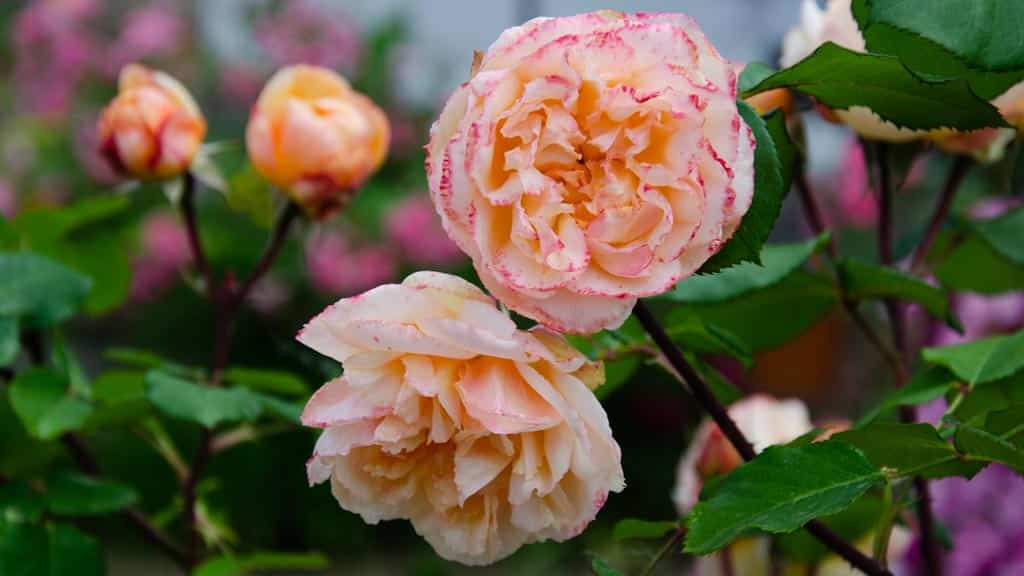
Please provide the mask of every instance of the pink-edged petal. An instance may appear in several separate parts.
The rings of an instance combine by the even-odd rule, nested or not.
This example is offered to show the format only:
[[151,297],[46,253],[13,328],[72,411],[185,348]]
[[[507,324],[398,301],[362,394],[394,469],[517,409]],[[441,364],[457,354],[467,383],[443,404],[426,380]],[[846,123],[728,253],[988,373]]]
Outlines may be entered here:
[[467,364],[463,377],[456,385],[466,411],[470,416],[479,422],[489,431],[496,434],[508,434],[540,430],[556,425],[561,419],[559,413],[546,401],[524,382],[513,362],[483,358],[479,358]]

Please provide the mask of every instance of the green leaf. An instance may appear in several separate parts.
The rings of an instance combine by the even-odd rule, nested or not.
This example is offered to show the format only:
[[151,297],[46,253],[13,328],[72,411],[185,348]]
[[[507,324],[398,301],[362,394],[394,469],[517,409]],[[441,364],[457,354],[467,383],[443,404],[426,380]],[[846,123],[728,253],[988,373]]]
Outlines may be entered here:
[[659,539],[669,532],[679,528],[678,522],[674,521],[653,521],[631,518],[626,518],[616,523],[613,529],[613,538],[616,540],[639,539]]
[[0,316],[11,317],[25,317],[32,325],[49,326],[65,320],[76,312],[91,288],[91,280],[55,261],[30,253],[0,253]]
[[937,278],[943,286],[956,291],[969,291],[990,294],[1024,290],[1024,266],[1018,265],[1007,259],[979,237],[971,236],[956,248],[943,260],[938,265],[935,272]]
[[289,372],[238,367],[230,367],[224,371],[223,378],[226,382],[255,390],[286,396],[308,396],[310,389],[306,382],[301,378]]
[[927,130],[945,127],[967,130],[1006,125],[998,110],[974,93],[966,80],[932,81],[923,80],[908,69],[896,57],[856,52],[828,42],[802,61],[769,77],[752,89],[744,93],[743,97],[772,89],[787,87],[810,95],[829,108],[846,109],[855,106],[866,106],[884,119],[910,129]]
[[707,324],[694,317],[681,317],[677,315],[671,318],[671,322],[666,322],[665,329],[667,334],[681,347],[686,350],[708,354],[721,354],[730,356],[739,360],[748,366],[751,362],[751,351],[744,342],[728,331],[712,324]]
[[919,373],[904,387],[894,390],[885,396],[880,403],[861,418],[857,425],[859,427],[871,422],[881,414],[901,406],[914,406],[922,404],[943,396],[952,386],[958,382],[957,378],[945,368],[932,366]]
[[718,302],[740,296],[748,292],[768,287],[777,283],[804,264],[810,256],[822,248],[828,241],[827,233],[817,238],[800,243],[768,245],[763,246],[760,257],[761,266],[750,261],[741,263],[712,275],[696,275],[679,282],[675,288],[661,297],[683,302]]
[[209,559],[195,569],[194,576],[240,576],[256,572],[266,572],[319,571],[327,569],[329,565],[328,559],[324,555],[317,553],[307,553],[303,554],[272,552],[260,552],[247,555],[231,556],[222,556]]
[[250,163],[236,173],[230,178],[230,185],[225,192],[225,197],[228,204],[232,209],[244,214],[260,227],[268,229],[273,225],[274,215],[274,192],[268,184]]
[[145,373],[135,370],[111,370],[98,375],[93,384],[93,399],[98,402],[110,405],[133,403],[140,401],[145,401],[146,397]]
[[684,355],[687,360],[704,380],[717,400],[724,405],[728,405],[742,398],[743,394],[738,390],[734,384],[723,375],[715,368],[703,360],[697,355],[690,352],[684,351]]
[[261,403],[265,413],[274,415],[288,422],[296,424],[300,423],[301,414],[304,408],[304,403],[298,402],[287,402],[274,397],[263,395],[256,395]]
[[988,433],[996,435],[1002,439],[1016,444],[1020,446],[1024,437],[1024,428],[1021,427],[1021,423],[1024,422],[1024,404],[1015,404],[1008,409],[990,412],[986,415],[984,428]]
[[109,220],[124,213],[130,206],[130,197],[123,195],[118,196],[95,196],[64,206],[31,210],[20,213],[13,223],[14,227],[23,235],[31,246],[49,244],[66,236],[90,227],[100,227],[107,224]]
[[1018,208],[999,217],[991,220],[976,223],[974,227],[980,236],[998,253],[1015,264],[1024,265],[1024,244],[1021,240],[1024,236],[1024,208]]
[[922,351],[923,358],[930,363],[945,366],[971,386],[993,381],[1013,375],[1024,367],[1024,330],[1011,335],[996,336],[950,346],[927,348]]
[[688,553],[706,554],[724,547],[737,537],[753,528],[775,533],[792,532],[816,517],[834,514],[848,507],[867,490],[885,482],[884,474],[872,466],[856,448],[841,442],[827,441],[797,446],[772,446],[725,477],[709,500],[698,503],[689,516],[685,548]]
[[635,355],[629,355],[623,358],[604,362],[605,370],[605,382],[594,391],[595,396],[600,400],[604,400],[613,392],[626,384],[641,364],[640,358]]
[[102,576],[105,570],[102,551],[98,541],[69,524],[51,524],[47,526],[6,522],[0,519],[0,574],[7,576]]
[[591,561],[591,571],[597,576],[625,576],[623,572],[621,572],[613,567],[605,560],[595,555]]
[[114,310],[128,298],[132,274],[124,231],[116,227],[111,228],[93,229],[74,234],[54,246],[39,249],[44,253],[55,258],[91,279],[92,288],[85,301],[85,311],[95,316]]
[[147,389],[146,394],[150,402],[161,411],[170,416],[197,423],[207,428],[212,428],[224,422],[254,421],[259,418],[263,411],[263,403],[260,397],[248,390],[236,388],[216,388],[202,385],[159,371],[150,371],[146,376]]
[[34,437],[44,440],[49,440],[57,437],[66,432],[79,429],[87,420],[92,409],[89,404],[78,398],[68,395],[68,382],[60,375],[50,370],[37,368],[28,370],[18,375],[12,383],[9,391],[12,408],[22,422],[26,430]]
[[949,476],[973,476],[979,469],[976,465],[960,461],[959,455],[954,446],[941,437],[933,426],[923,423],[876,423],[865,427],[843,432],[832,437],[837,441],[849,443],[862,451],[871,463],[876,467],[890,469],[899,476],[920,476],[926,478],[937,478]]
[[[874,494],[868,493],[857,500],[848,508],[836,514],[819,518],[821,522],[842,538],[850,542],[857,542],[872,532],[877,526],[883,511],[882,500]],[[788,560],[811,563],[816,563],[834,553],[806,531],[797,531],[777,537],[778,546]],[[826,572],[822,569],[818,574]]]
[[665,321],[668,326],[686,321],[692,317],[705,324],[713,325],[733,335],[754,352],[778,347],[795,338],[813,326],[839,303],[838,295],[832,283],[824,278],[797,269],[781,281],[769,287],[747,293],[742,297],[715,303],[687,303],[673,306]]
[[51,476],[47,484],[47,497],[49,509],[56,514],[68,516],[99,515],[113,513],[138,502],[138,495],[132,487],[112,480],[101,479],[70,472],[58,472]]
[[140,368],[157,368],[162,366],[166,363],[165,359],[153,352],[139,349],[119,347],[107,349],[104,353],[104,357],[110,361]]
[[737,85],[737,92],[743,93],[752,89],[764,80],[777,72],[777,70],[771,66],[760,62],[750,62],[745,65],[738,78]]
[[8,367],[16,358],[20,349],[19,334],[20,336],[17,318],[0,316],[0,367]]
[[1024,37],[1019,26],[1024,19],[1024,5],[1017,0],[947,0],[937,3],[932,0],[913,0],[883,1],[875,0],[870,2],[865,25],[869,35],[873,24],[879,23],[915,33],[940,45],[974,65],[990,70],[1018,69],[1024,67]]
[[1010,441],[980,429],[965,425],[961,425],[956,428],[955,443],[958,450],[965,455],[976,460],[1001,463],[1015,469],[1019,474],[1024,474],[1024,449]]
[[847,259],[838,263],[838,274],[847,296],[855,300],[872,299],[890,299],[910,301],[919,304],[932,316],[943,321],[958,330],[962,330],[959,321],[951,311],[946,294],[942,289],[929,284],[903,272],[887,267]]
[[[754,196],[750,207],[732,238],[700,268],[699,273],[713,273],[742,262],[759,262],[761,249],[771,232],[778,217],[783,200],[789,189],[789,180],[782,177],[790,170],[782,162],[791,162],[796,157],[784,126],[784,116],[779,110],[762,119],[751,106],[739,100],[737,106],[741,116],[751,129],[756,140],[754,164],[755,171]],[[775,129],[771,130],[768,124],[775,124]]]
[[24,483],[15,481],[10,481],[0,485],[0,523],[6,522],[17,523],[29,523],[38,521],[45,509],[44,503],[41,497]]

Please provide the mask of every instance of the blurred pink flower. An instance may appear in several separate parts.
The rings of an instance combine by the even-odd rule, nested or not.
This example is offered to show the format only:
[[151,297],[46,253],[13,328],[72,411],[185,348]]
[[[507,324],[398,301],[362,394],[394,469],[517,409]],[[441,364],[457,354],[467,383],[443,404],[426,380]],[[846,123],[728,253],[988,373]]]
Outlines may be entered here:
[[130,292],[132,300],[139,301],[152,300],[169,287],[178,277],[178,270],[191,259],[186,231],[176,216],[170,211],[157,211],[147,216],[141,225],[140,236],[140,250],[133,262],[133,274]]
[[1024,327],[1024,294],[1014,292],[990,296],[973,293],[962,293],[957,295],[954,302],[954,308],[963,325],[964,333],[959,334],[943,324],[938,328],[933,339],[935,345],[942,346],[966,342],[988,335],[1009,332]]
[[876,221],[878,214],[878,208],[875,191],[869,187],[869,180],[865,156],[863,148],[857,139],[851,139],[847,145],[840,166],[837,203],[840,214],[840,218],[853,227],[860,228],[868,227]]
[[412,263],[425,266],[449,266],[465,261],[465,255],[443,230],[441,222],[429,197],[423,194],[415,194],[404,198],[389,212],[386,223],[386,232],[388,237],[398,248],[403,256]]
[[361,38],[354,19],[336,9],[326,10],[306,0],[295,0],[285,4],[284,9],[264,15],[253,25],[257,42],[270,59],[273,66],[278,67],[293,64],[308,64],[349,71],[354,69],[360,56]]
[[384,247],[376,246],[352,247],[345,235],[340,232],[331,230],[311,235],[305,245],[305,256],[307,271],[313,288],[322,293],[334,296],[357,293],[394,279],[397,272],[397,262],[393,253]]
[[96,59],[97,43],[86,26],[87,20],[96,14],[99,4],[92,0],[41,0],[27,4],[15,17],[12,32],[14,59],[13,81],[20,106],[28,112],[46,118],[54,119],[63,117],[69,109],[75,88]]
[[391,130],[391,138],[390,149],[392,155],[398,155],[408,153],[413,151],[417,148],[419,143],[416,124],[408,117],[404,115],[401,111],[392,110],[388,112],[388,118]]
[[291,296],[291,288],[285,281],[276,276],[268,275],[260,280],[253,288],[248,298],[248,303],[256,310],[268,315],[275,314],[285,305]]
[[0,179],[0,214],[6,218],[13,218],[17,210],[17,195],[14,186],[7,180]]
[[142,6],[129,11],[122,19],[120,25],[120,35],[108,49],[103,65],[106,74],[112,77],[116,76],[122,67],[129,63],[172,55],[178,52],[185,44],[188,25],[179,12],[166,3],[157,1]]
[[981,220],[988,220],[996,218],[1002,215],[1008,211],[1021,205],[1021,198],[1005,196],[985,197],[978,201],[971,206],[968,211],[969,215],[973,218]]

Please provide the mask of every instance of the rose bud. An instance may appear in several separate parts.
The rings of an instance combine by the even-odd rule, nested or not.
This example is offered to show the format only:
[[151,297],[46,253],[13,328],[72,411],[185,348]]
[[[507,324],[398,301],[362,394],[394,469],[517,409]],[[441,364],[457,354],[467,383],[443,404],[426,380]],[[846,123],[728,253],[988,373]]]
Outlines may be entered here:
[[129,64],[121,70],[118,83],[118,95],[101,113],[98,123],[99,143],[102,153],[119,173],[139,179],[164,179],[176,176],[187,170],[200,147],[206,132],[206,123],[197,105],[185,87],[168,74],[136,64]]
[[329,482],[338,504],[372,524],[389,519],[407,519],[442,557],[467,564],[487,564],[508,556],[526,543],[548,540],[563,541],[581,533],[601,509],[609,493],[624,488],[619,448],[613,437],[605,412],[591,390],[604,381],[603,365],[589,361],[561,336],[540,326],[525,332],[479,288],[453,275],[419,271],[398,284],[382,285],[363,294],[341,300],[310,321],[298,335],[298,341],[342,363],[343,375],[325,384],[310,398],[301,418],[305,425],[324,429],[306,466],[310,483]]
[[283,191],[311,217],[317,219],[325,218],[343,206],[364,181],[380,167],[386,157],[389,140],[389,127],[386,115],[366,96],[353,90],[344,78],[329,69],[304,65],[284,68],[275,73],[263,89],[252,111],[246,131],[246,142],[251,162],[264,177]]
[[732,236],[750,205],[753,193],[753,136],[736,109],[736,66],[720,56],[691,18],[678,14],[627,14],[606,11],[561,18],[539,18],[505,31],[478,61],[472,78],[453,93],[431,131],[427,167],[432,196],[447,233],[470,257],[483,284],[506,306],[560,332],[588,333],[621,325],[638,298],[663,293],[694,272]]

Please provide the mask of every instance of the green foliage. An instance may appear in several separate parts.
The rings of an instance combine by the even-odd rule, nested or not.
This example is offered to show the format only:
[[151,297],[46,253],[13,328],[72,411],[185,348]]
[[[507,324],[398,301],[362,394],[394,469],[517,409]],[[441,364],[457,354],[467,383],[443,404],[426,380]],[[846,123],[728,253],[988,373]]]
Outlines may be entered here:
[[950,308],[946,293],[941,289],[893,268],[847,259],[838,263],[837,270],[840,281],[844,288],[844,294],[853,300],[872,299],[890,299],[919,303],[931,316],[943,321],[958,330],[962,330],[960,323]]
[[42,498],[22,482],[8,482],[0,485],[0,521],[17,523],[38,521],[45,509],[45,504]]
[[988,294],[1024,290],[1024,266],[1018,265],[1004,257],[980,237],[972,235],[957,247],[939,263],[935,271],[935,275],[942,285],[950,289],[960,291],[970,291]]
[[797,337],[818,322],[839,303],[839,297],[832,283],[817,275],[797,270],[774,285],[747,293],[743,296],[721,302],[675,305],[664,321],[668,326],[694,318],[706,324],[715,326],[735,336],[754,352],[775,348]]
[[750,207],[733,236],[720,251],[710,258],[700,269],[699,273],[713,273],[743,262],[760,263],[761,249],[771,232],[780,212],[782,203],[790,187],[792,167],[796,157],[794,148],[786,131],[784,114],[780,111],[775,111],[762,119],[751,106],[739,100],[737,106],[741,116],[751,129],[756,140],[754,164],[755,171],[754,196]]
[[698,504],[689,515],[685,550],[697,554],[707,554],[723,547],[737,537],[753,529],[777,533],[792,532],[816,517],[834,514],[848,507],[869,489],[885,482],[885,475],[870,464],[863,454],[849,444],[833,441],[819,443],[770,447],[749,462],[739,467],[723,479],[709,499]]
[[36,326],[49,326],[67,319],[76,312],[91,288],[90,280],[63,265],[46,258],[30,253],[1,253],[0,258],[0,317],[23,317],[29,323]]
[[[839,536],[850,542],[857,542],[872,532],[877,526],[883,511],[883,501],[876,495],[870,492],[865,494],[844,510],[838,513],[818,519]],[[809,533],[801,530],[779,536],[777,540],[779,549],[783,552],[786,558],[803,562],[817,562],[834,553]]]
[[1024,232],[1024,208],[1019,208],[992,220],[975,223],[973,227],[984,240],[999,254],[1015,264],[1024,266],[1024,243],[1020,240]]
[[47,496],[48,506],[51,511],[62,516],[76,516],[99,515],[113,513],[138,502],[138,494],[130,486],[114,481],[92,477],[70,472],[58,472],[51,476],[47,484]]
[[10,385],[10,400],[13,409],[30,435],[41,440],[51,440],[66,432],[77,430],[85,424],[92,409],[87,402],[70,394],[68,381],[59,374],[47,369],[38,368],[21,372]]
[[631,518],[626,518],[616,523],[613,530],[613,538],[617,540],[640,539],[657,539],[662,537],[667,533],[679,528],[678,522],[674,521],[653,521]]
[[918,476],[926,478],[935,478],[960,475],[970,477],[979,470],[978,466],[960,460],[956,448],[940,436],[933,426],[923,423],[876,423],[865,427],[844,432],[834,436],[835,440],[849,443],[863,452],[874,466],[890,470],[892,474],[900,476]]
[[957,429],[955,437],[955,443],[958,450],[965,455],[976,460],[1001,463],[1014,469],[1020,474],[1024,474],[1024,449],[1008,440],[984,430],[961,424]]
[[804,264],[810,256],[820,250],[828,241],[828,234],[801,243],[767,245],[762,247],[759,259],[760,265],[753,262],[743,262],[715,274],[693,276],[682,281],[671,291],[661,297],[683,302],[718,302],[741,296],[746,293],[771,286],[779,282]]
[[281,371],[235,367],[230,367],[223,372],[223,381],[239,386],[279,395],[299,397],[308,396],[310,390],[306,382],[294,374]]
[[958,382],[957,377],[944,368],[932,366],[915,375],[911,381],[905,386],[892,391],[885,396],[877,405],[861,418],[858,426],[871,422],[881,414],[901,406],[913,406],[920,405],[940,397],[952,386]]
[[594,555],[591,561],[591,570],[595,576],[624,576],[624,573],[616,569],[603,559]]
[[868,0],[861,27],[865,30],[870,45],[873,26],[881,24],[908,31],[934,42],[967,61],[970,65],[987,70],[1004,70],[1024,68],[1024,37],[1018,24],[1024,20],[1024,6],[1016,0],[945,0],[939,3],[929,0]]
[[29,524],[0,519],[0,574],[15,576],[101,576],[104,572],[103,555],[98,541],[71,525],[62,523],[45,525]]
[[195,383],[154,369],[146,375],[146,396],[155,407],[169,416],[197,423],[207,428],[213,428],[222,423],[231,422],[251,422],[259,418],[263,411],[263,405],[256,394],[246,389],[234,388],[216,388]]
[[750,62],[745,65],[738,77],[737,84],[737,91],[742,94],[752,89],[765,79],[777,72],[776,69],[762,62]]
[[744,93],[744,97],[771,89],[786,87],[809,94],[826,106],[835,109],[845,109],[855,106],[866,106],[884,119],[906,128],[924,130],[946,127],[967,130],[1006,125],[996,108],[975,94],[966,80],[960,79],[937,81],[924,80],[913,73],[898,59],[890,56],[854,52],[830,42],[824,44],[802,61],[765,79],[754,88]]
[[193,576],[241,576],[257,572],[276,572],[321,571],[327,569],[329,564],[328,560],[324,555],[317,553],[258,552],[250,554],[213,557],[196,568]]
[[4,367],[8,366],[15,360],[20,349],[19,334],[19,324],[17,318],[0,316],[0,367]]
[[928,348],[922,352],[924,359],[930,363],[946,367],[972,387],[981,384],[998,380],[1013,375],[1024,367],[1024,331],[1010,335],[1000,335],[949,346]]

